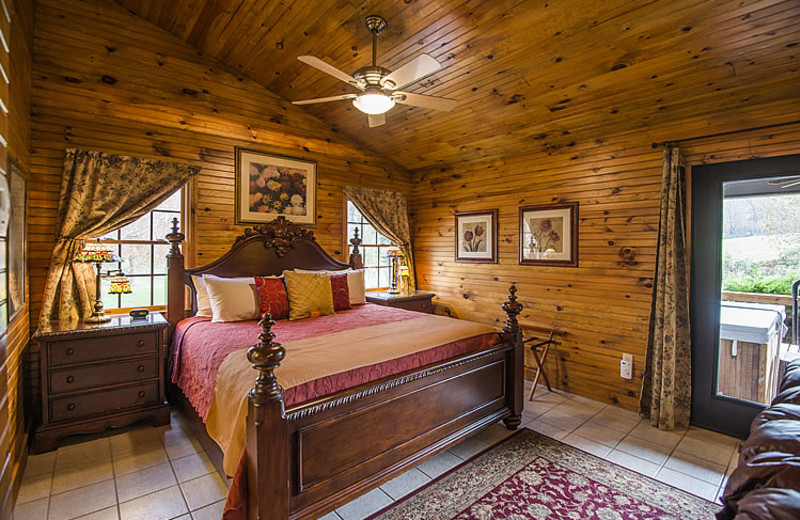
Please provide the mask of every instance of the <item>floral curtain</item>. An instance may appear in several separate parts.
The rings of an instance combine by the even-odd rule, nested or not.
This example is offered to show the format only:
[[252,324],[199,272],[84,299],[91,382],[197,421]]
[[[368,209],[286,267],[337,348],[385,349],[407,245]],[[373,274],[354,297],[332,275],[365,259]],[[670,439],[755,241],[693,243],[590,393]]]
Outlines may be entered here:
[[686,240],[686,171],[679,149],[668,145],[663,156],[659,235],[645,368],[640,403],[640,412],[649,418],[652,425],[665,430],[671,430],[676,427],[688,427],[691,407],[691,351],[689,309],[688,259]]
[[376,189],[356,187],[343,187],[343,191],[349,200],[353,203],[376,230],[385,236],[398,246],[405,258],[405,262],[409,270],[409,287],[412,291],[416,289],[416,282],[408,212],[407,198],[405,194]]
[[165,200],[199,171],[199,167],[142,158],[109,154],[104,152],[67,149],[65,153],[57,218],[57,239],[54,247],[39,320],[41,326],[52,320],[73,321],[91,314],[91,307],[95,298],[95,276],[92,264],[71,262],[81,249],[85,239],[100,237],[138,219]]

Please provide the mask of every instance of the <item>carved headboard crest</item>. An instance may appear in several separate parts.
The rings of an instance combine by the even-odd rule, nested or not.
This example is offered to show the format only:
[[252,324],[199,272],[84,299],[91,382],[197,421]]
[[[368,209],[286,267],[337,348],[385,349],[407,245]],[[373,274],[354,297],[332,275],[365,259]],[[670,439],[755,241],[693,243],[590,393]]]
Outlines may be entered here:
[[304,238],[311,241],[315,241],[314,233],[288,221],[284,216],[279,216],[274,220],[262,225],[258,225],[251,228],[246,228],[243,235],[236,238],[235,243],[254,237],[263,237],[265,248],[273,248],[278,257],[282,257],[286,255],[290,247],[294,247],[294,240],[298,238]]

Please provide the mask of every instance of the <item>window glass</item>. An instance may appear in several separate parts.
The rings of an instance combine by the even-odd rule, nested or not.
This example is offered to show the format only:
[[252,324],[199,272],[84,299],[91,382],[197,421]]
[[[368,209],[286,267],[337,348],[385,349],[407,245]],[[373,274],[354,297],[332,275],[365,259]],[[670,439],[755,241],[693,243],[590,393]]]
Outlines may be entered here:
[[365,284],[367,289],[386,288],[390,286],[391,270],[389,258],[385,256],[389,246],[393,245],[391,241],[376,231],[358,210],[352,202],[347,201],[347,238],[349,247],[349,239],[353,238],[355,229],[359,229],[359,235],[362,240],[361,246],[362,260],[365,270]]

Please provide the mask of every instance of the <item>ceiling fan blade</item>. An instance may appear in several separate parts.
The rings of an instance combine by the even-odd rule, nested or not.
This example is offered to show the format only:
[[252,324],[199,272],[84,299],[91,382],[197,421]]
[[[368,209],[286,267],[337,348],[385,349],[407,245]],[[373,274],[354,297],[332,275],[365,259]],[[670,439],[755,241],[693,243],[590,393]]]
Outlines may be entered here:
[[379,114],[375,115],[371,114],[368,114],[368,125],[370,128],[384,125],[386,123],[386,119],[385,114]]
[[450,111],[455,108],[457,101],[453,99],[441,97],[415,94],[404,92],[394,92],[393,95],[397,103],[424,108],[437,110]]
[[298,56],[298,60],[317,69],[342,81],[351,84],[356,84],[355,79],[351,76],[322,60],[313,56],[307,55]]
[[352,99],[358,96],[354,94],[347,94],[343,95],[335,96],[321,98],[317,98],[304,100],[292,101],[292,104],[299,105],[304,105],[329,102],[341,100]]
[[441,66],[434,58],[426,54],[421,54],[420,56],[405,64],[384,78],[381,83],[385,85],[389,82],[394,83],[393,87],[387,87],[385,88],[398,89],[402,88],[414,82],[439,70]]

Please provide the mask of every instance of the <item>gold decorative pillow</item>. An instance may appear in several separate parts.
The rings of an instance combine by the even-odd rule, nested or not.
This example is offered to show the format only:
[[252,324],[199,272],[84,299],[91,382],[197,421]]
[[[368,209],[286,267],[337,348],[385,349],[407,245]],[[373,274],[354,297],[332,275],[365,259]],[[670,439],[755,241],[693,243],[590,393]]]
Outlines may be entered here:
[[312,313],[322,315],[329,315],[334,314],[334,308],[332,294],[331,282],[329,276],[314,274],[302,274],[284,270],[289,302],[289,320],[296,320],[311,317]]

